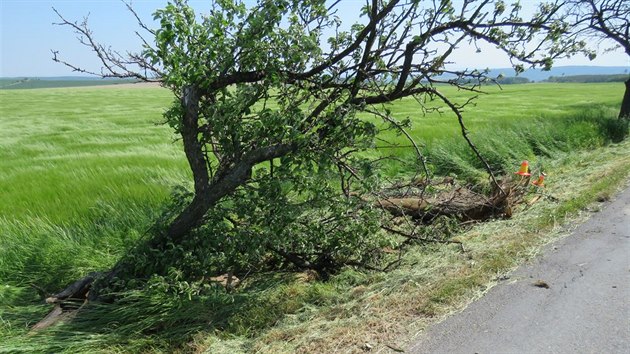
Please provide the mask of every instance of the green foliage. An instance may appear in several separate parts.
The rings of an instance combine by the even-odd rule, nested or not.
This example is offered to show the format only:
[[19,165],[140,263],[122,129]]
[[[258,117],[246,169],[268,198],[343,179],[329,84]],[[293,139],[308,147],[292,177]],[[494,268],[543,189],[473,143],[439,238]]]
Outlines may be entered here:
[[[166,122],[185,139],[195,140],[195,151],[187,150],[189,157],[196,153],[206,154],[205,165],[210,180],[198,182],[220,190],[225,176],[238,169],[248,169],[247,176],[226,196],[209,206],[201,224],[180,240],[175,241],[157,231],[146,247],[141,246],[125,260],[134,269],[129,272],[138,277],[141,272],[163,274],[172,266],[191,276],[234,271],[240,274],[267,267],[315,268],[323,274],[336,271],[342,263],[368,261],[384,241],[378,231],[377,212],[361,206],[361,202],[340,194],[340,173],[345,149],[362,149],[371,146],[377,131],[373,123],[357,118],[357,106],[345,102],[348,93],[337,92],[328,99],[319,98],[326,92],[318,85],[331,71],[323,71],[298,84],[290,84],[291,76],[323,61],[319,30],[310,31],[302,25],[304,18],[327,22],[328,16],[324,1],[262,1],[253,9],[246,9],[241,2],[219,1],[213,4],[212,15],[199,19],[186,1],[174,1],[153,14],[161,26],[155,33],[155,47],[146,46],[143,55],[149,62],[162,68],[161,79],[177,98],[164,115]],[[246,156],[277,146],[289,146],[289,151],[269,160],[270,168],[261,167],[266,160],[247,161]],[[178,198],[164,219],[166,230],[169,222],[186,212],[186,206],[197,199]],[[362,174],[361,190],[366,191],[373,176]],[[312,114],[316,106],[328,100],[318,114]],[[351,31],[355,37],[361,27]],[[359,157],[352,157],[353,161],[361,162]]]
[[[231,272],[239,276],[267,269],[290,269],[311,268],[316,269],[324,276],[338,271],[341,264],[352,263],[365,263],[377,261],[380,248],[391,244],[379,231],[379,211],[367,206],[359,207],[360,200],[339,195],[338,188],[332,181],[334,171],[325,171],[311,166],[309,174],[296,173],[296,165],[287,170],[288,164],[281,164],[274,169],[272,176],[264,168],[257,171],[256,185],[238,190],[207,213],[204,224],[195,230],[181,244],[175,244],[165,239],[156,243],[165,243],[165,247],[155,250],[142,244],[125,256],[126,271],[133,275],[147,273],[164,274],[174,270],[181,272],[189,279]],[[173,202],[161,219],[166,223],[189,202],[193,195],[183,189],[172,198]],[[125,283],[122,288],[130,288],[129,284]]]
[[[553,4],[541,5],[531,19],[522,19],[517,5],[510,8],[502,1],[485,2],[458,10],[451,1],[435,2],[435,8],[421,6],[420,2],[374,2],[361,8],[362,20],[343,28],[324,0],[294,1],[260,1],[249,8],[242,2],[230,0],[214,1],[209,16],[197,16],[186,0],[173,0],[153,14],[160,27],[151,33],[153,42],[145,41],[142,53],[126,62],[97,45],[91,45],[113,76],[121,76],[115,67],[132,76],[144,77],[128,68],[130,62],[149,70],[176,96],[164,119],[181,137],[194,180],[194,196],[176,200],[165,225],[155,228],[150,240],[131,255],[130,274],[135,277],[166,273],[172,265],[192,276],[195,269],[218,273],[228,270],[241,273],[266,266],[316,269],[323,275],[337,271],[342,265],[374,261],[379,248],[390,242],[378,232],[378,214],[365,202],[350,195],[365,195],[380,187],[387,174],[379,172],[381,158],[372,160],[369,151],[386,130],[407,137],[416,149],[415,160],[424,160],[411,134],[407,134],[412,119],[394,117],[386,105],[412,95],[421,105],[444,104],[458,115],[466,103],[451,100],[434,85],[442,80],[444,63],[462,39],[488,41],[512,58],[517,72],[525,71],[525,65],[549,68],[554,58],[575,52],[581,45],[563,37],[567,25],[553,17],[559,7]],[[486,72],[462,70],[448,84],[459,89],[473,90],[486,79]],[[482,150],[491,157],[493,169],[500,171],[518,157],[503,146],[489,146]],[[61,17],[64,22],[93,42],[87,24],[72,24]],[[428,172],[427,166],[407,165],[417,177],[419,171]],[[329,48],[323,45],[329,32],[335,34],[328,40]],[[474,163],[473,170],[485,164]],[[435,47],[436,42],[450,45]]]

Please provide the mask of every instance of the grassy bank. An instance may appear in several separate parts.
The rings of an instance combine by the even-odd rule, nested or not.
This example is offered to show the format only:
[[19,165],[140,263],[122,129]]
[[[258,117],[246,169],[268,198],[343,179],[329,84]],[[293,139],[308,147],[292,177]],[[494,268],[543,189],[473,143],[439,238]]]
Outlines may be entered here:
[[[600,149],[615,138],[615,118],[623,87],[613,84],[565,85],[559,84],[507,85],[502,92],[491,87],[465,115],[473,139],[498,172],[516,168],[523,158],[549,173],[547,192],[560,201],[545,199],[527,210],[519,210],[513,218],[474,227],[458,235],[467,252],[451,246],[421,246],[408,253],[399,269],[389,273],[367,273],[349,269],[328,282],[308,281],[308,275],[269,274],[248,285],[247,291],[228,294],[219,289],[199,288],[198,284],[168,283],[173,279],[156,279],[147,292],[127,294],[123,303],[95,308],[82,314],[75,322],[35,336],[25,334],[48,310],[29,283],[54,292],[67,282],[92,270],[107,268],[131,246],[157,216],[173,185],[184,182],[188,174],[184,158],[168,127],[155,124],[170,100],[168,92],[158,88],[58,89],[0,91],[0,188],[3,200],[0,217],[0,351],[87,352],[169,351],[182,344],[183,351],[238,352],[248,351],[277,352],[358,352],[366,342],[385,350],[385,345],[404,346],[404,340],[431,322],[479,295],[500,275],[535,253],[541,245],[563,233],[558,224],[576,216],[595,199],[604,199],[626,180],[630,166],[626,157],[630,149],[628,142]],[[416,101],[408,100],[391,105],[395,115],[401,119],[409,116],[414,119],[413,135],[425,144],[425,151],[436,174],[453,174],[469,180],[482,180],[486,176],[460,138],[455,118],[448,114],[419,115]],[[391,149],[406,160],[411,150]],[[392,135],[383,137],[405,145],[401,138]],[[393,166],[388,174],[402,173]]]
[[[521,207],[512,219],[495,221],[473,227],[455,237],[464,244],[465,252],[454,246],[425,246],[417,248],[406,255],[401,267],[390,273],[370,275],[361,283],[347,290],[345,299],[305,318],[290,317],[251,342],[240,342],[241,348],[254,348],[264,353],[297,352],[362,352],[365,342],[374,347],[373,351],[391,352],[391,347],[404,349],[411,339],[428,325],[453,312],[462,308],[471,301],[481,296],[517,265],[534,257],[544,245],[567,235],[576,224],[588,217],[590,210],[598,210],[600,202],[607,200],[617,192],[619,188],[629,186],[630,162],[626,157],[630,150],[630,144],[626,142],[609,148],[578,154],[565,154],[548,165],[558,180],[547,186],[546,194],[559,200],[544,199],[530,207]],[[214,337],[214,341],[207,344],[210,352],[227,352],[235,343]]]

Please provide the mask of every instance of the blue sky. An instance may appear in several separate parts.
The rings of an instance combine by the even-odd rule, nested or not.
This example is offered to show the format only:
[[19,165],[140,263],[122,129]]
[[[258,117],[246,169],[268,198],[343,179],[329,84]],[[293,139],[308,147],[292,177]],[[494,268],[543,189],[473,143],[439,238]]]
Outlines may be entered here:
[[[97,39],[103,43],[121,51],[129,50],[134,51],[140,48],[140,43],[133,33],[137,28],[135,19],[126,9],[123,3],[117,0],[0,0],[0,77],[41,76],[63,76],[74,75],[70,69],[52,61],[51,50],[58,50],[66,60],[93,68],[98,68],[94,57],[88,49],[79,45],[74,35],[69,28],[53,25],[58,19],[52,10],[53,6],[69,20],[80,20],[89,13],[89,23]],[[509,63],[503,56],[488,49],[477,55],[472,49],[461,51],[454,61],[465,63],[465,67],[485,68],[508,67]],[[560,61],[555,65],[583,65],[630,66],[629,58],[621,51],[601,55],[593,62],[581,57]],[[133,6],[142,18],[151,23],[151,13],[165,4],[167,0],[134,0]],[[342,0],[343,9],[339,13],[343,20],[353,21],[356,17],[359,6],[364,2],[359,0]],[[207,0],[192,0],[188,2],[200,13],[209,8]],[[522,1],[526,4],[534,1]]]

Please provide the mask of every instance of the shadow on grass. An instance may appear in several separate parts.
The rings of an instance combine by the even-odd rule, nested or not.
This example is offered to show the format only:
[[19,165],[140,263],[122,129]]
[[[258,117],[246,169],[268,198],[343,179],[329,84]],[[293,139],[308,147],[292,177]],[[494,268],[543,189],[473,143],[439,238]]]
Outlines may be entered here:
[[595,105],[591,104],[577,103],[566,107],[569,112],[577,112],[579,113],[569,115],[565,120],[567,124],[585,122],[592,122],[596,124],[599,129],[599,132],[604,139],[606,143],[618,143],[624,140],[629,134],[629,121],[618,118],[619,107],[612,107],[604,105]]
[[[115,304],[93,303],[82,308],[72,320],[35,333],[28,333],[28,328],[43,318],[52,307],[31,297],[29,301],[18,301],[22,296],[18,294],[7,301],[16,310],[12,316],[1,318],[6,322],[21,328],[0,336],[8,338],[0,347],[0,352],[56,352],[77,353],[121,350],[125,352],[170,352],[187,347],[197,333],[211,333],[220,337],[251,337],[274,325],[286,315],[299,313],[307,306],[322,306],[340,301],[339,282],[316,282],[307,283],[294,274],[286,273],[264,274],[251,282],[244,288],[230,293],[220,286],[182,282],[168,284],[167,289],[157,282],[148,282],[144,289],[121,293]],[[345,286],[355,282],[346,275],[341,281]]]

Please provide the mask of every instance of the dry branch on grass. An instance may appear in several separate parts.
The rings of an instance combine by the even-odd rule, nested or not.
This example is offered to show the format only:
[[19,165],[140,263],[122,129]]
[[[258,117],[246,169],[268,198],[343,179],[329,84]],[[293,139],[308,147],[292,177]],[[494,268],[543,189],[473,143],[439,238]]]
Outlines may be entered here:
[[512,207],[523,202],[524,196],[531,190],[529,177],[515,180],[504,178],[488,195],[477,192],[470,188],[453,184],[445,184],[437,191],[429,194],[424,188],[416,193],[408,191],[408,187],[403,193],[402,188],[400,194],[376,199],[372,203],[375,207],[380,207],[394,216],[407,216],[425,223],[430,223],[439,216],[452,217],[464,222],[469,221],[482,221],[497,217],[512,217]]
[[56,324],[73,318],[76,314],[88,301],[89,291],[95,279],[100,273],[90,273],[89,275],[72,283],[62,291],[45,299],[47,304],[54,304],[53,309],[49,312],[47,316],[34,325],[30,330],[33,332],[48,328]]

